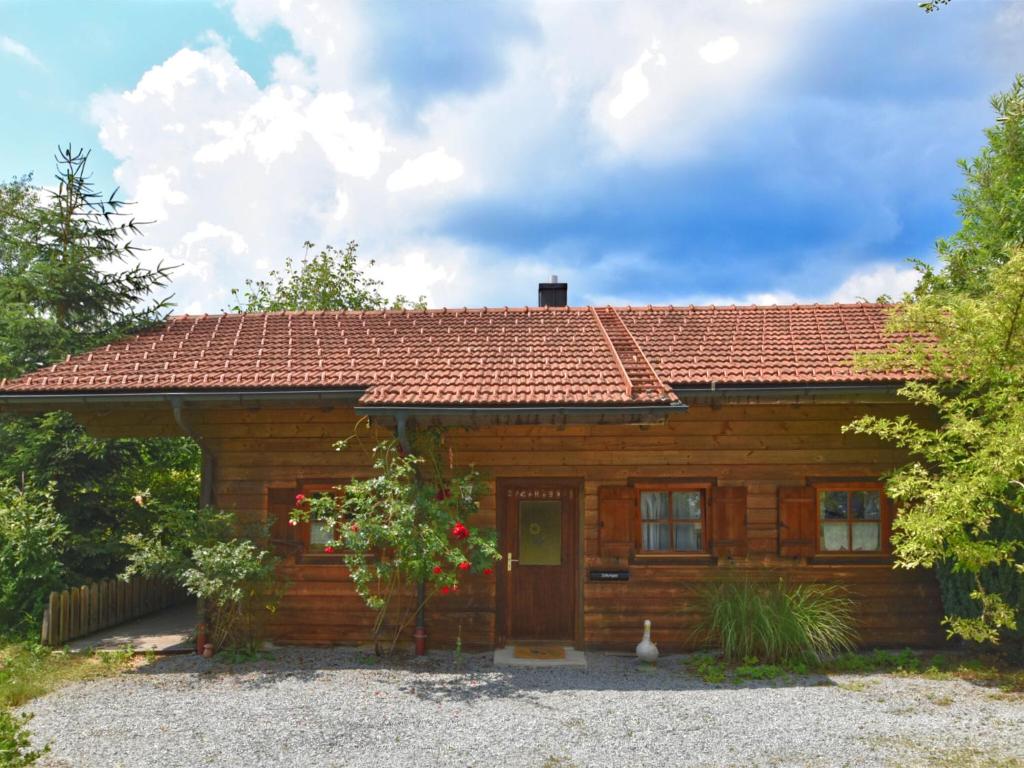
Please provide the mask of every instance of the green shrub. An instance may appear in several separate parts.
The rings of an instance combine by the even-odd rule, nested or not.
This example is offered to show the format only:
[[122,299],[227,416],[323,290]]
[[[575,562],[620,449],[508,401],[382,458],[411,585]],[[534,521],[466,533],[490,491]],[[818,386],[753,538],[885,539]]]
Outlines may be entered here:
[[67,532],[49,494],[32,490],[23,491],[8,482],[0,485],[0,625],[6,632],[19,631],[38,622],[50,591],[64,588],[64,568],[61,561]]
[[27,722],[31,719],[31,715],[16,716],[5,708],[0,710],[0,768],[16,768],[32,765],[44,754],[50,750],[48,745],[37,751],[31,748],[30,735],[26,727]]
[[240,536],[233,513],[213,508],[171,508],[163,511],[160,521],[148,535],[135,534],[124,537],[131,550],[125,578],[135,575],[166,579],[182,586],[191,594],[204,602],[210,625],[210,641],[218,651],[230,649],[252,652],[258,649],[262,635],[262,619],[275,609],[284,587],[276,575],[277,558],[256,543],[267,539],[267,532],[262,529],[252,531],[250,537]]
[[709,584],[701,591],[698,602],[702,618],[696,630],[708,641],[718,646],[727,661],[735,663],[753,657],[767,664],[807,661],[818,662],[839,652],[852,649],[856,639],[853,627],[852,603],[837,585],[805,584],[790,587],[780,580],[770,583],[743,581],[722,581]]

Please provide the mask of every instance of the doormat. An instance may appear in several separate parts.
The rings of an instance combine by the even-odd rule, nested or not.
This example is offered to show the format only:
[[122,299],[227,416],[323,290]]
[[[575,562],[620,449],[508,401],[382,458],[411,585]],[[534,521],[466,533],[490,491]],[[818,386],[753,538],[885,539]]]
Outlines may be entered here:
[[515,658],[525,659],[548,660],[554,660],[565,659],[565,647],[554,645],[526,646],[516,644],[514,652]]

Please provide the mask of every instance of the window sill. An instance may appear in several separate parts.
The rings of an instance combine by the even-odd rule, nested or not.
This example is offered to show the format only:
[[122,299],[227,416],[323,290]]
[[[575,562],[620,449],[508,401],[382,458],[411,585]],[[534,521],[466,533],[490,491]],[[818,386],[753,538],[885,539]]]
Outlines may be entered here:
[[635,553],[630,559],[631,564],[642,565],[713,565],[718,559],[707,553],[655,553]]
[[809,563],[813,565],[818,564],[827,565],[886,564],[890,563],[894,560],[890,554],[882,553],[853,553],[847,554],[830,553],[826,554],[817,554],[809,559]]
[[337,553],[303,552],[296,557],[298,564],[311,565],[335,565],[344,564],[344,554]]

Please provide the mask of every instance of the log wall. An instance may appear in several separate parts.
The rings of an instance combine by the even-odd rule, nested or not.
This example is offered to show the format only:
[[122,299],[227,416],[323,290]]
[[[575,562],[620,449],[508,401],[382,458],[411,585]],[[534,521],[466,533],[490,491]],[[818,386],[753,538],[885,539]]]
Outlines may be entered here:
[[[778,556],[778,488],[805,484],[809,478],[875,478],[901,461],[900,453],[866,437],[842,434],[841,427],[859,415],[906,413],[906,406],[893,403],[858,404],[838,402],[750,403],[695,404],[663,425],[539,425],[452,429],[447,436],[457,468],[475,464],[491,485],[475,524],[493,527],[497,521],[493,482],[500,477],[570,477],[584,480],[581,574],[595,567],[630,567],[628,583],[589,583],[581,576],[583,613],[581,646],[629,649],[636,643],[644,617],[653,619],[658,641],[668,650],[691,646],[693,589],[721,569],[712,565],[652,565],[602,558],[598,552],[598,487],[641,478],[711,478],[719,485],[746,485],[748,557],[735,566],[757,576],[783,576],[792,581],[828,581],[847,585],[857,600],[861,634],[864,645],[929,645],[941,642],[940,608],[936,584],[931,573],[895,571],[887,564],[812,564]],[[352,434],[358,420],[352,408],[275,407],[257,408],[207,408],[191,411],[190,420],[216,458],[215,494],[218,505],[235,511],[243,521],[262,519],[267,513],[268,488],[295,488],[298,481],[341,481],[368,474],[370,437],[342,453],[333,449],[333,443]],[[365,640],[369,618],[340,564],[289,564],[283,570],[292,585],[271,625],[280,641],[303,643],[350,643]],[[435,600],[427,621],[432,647],[451,647],[460,627],[464,647],[489,647],[495,636],[494,583],[479,576],[455,595]],[[174,433],[175,426],[163,413],[145,421],[155,433]],[[93,422],[99,431],[122,428],[120,423]],[[139,415],[116,418],[138,423]]]

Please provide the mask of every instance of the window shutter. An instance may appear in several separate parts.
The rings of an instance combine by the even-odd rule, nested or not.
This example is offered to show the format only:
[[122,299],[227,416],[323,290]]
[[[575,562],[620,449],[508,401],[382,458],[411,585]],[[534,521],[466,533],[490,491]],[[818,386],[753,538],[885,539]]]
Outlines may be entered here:
[[290,513],[294,506],[296,492],[294,488],[270,488],[268,492],[268,519],[271,523],[271,542],[274,548],[284,553],[292,553],[296,552],[305,545],[308,535],[308,524],[300,524],[296,526],[289,525]]
[[816,509],[814,488],[809,486],[796,486],[792,487],[780,487],[778,491],[779,543],[779,554],[784,557],[812,557],[815,553],[815,521]]
[[710,521],[711,553],[718,557],[742,557],[746,555],[747,549],[746,522],[747,498],[747,488],[743,486],[717,486],[711,489],[710,512]]
[[599,548],[601,556],[627,558],[632,554],[634,541],[636,492],[634,488],[626,486],[602,486],[598,488]]

